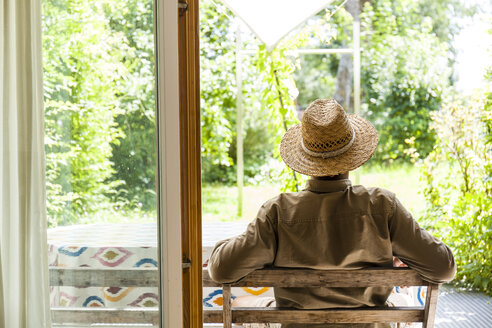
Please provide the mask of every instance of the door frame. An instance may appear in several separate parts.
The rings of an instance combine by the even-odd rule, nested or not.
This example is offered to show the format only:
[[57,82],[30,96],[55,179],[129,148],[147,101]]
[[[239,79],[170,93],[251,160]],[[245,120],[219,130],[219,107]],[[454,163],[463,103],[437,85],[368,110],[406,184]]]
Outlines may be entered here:
[[154,0],[154,19],[156,86],[157,167],[158,225],[159,229],[158,238],[159,275],[160,309],[160,327],[169,328],[183,327],[182,287],[181,242],[181,219],[180,193],[181,187],[180,173],[179,96],[178,84],[179,80],[178,59],[178,24],[177,13],[178,9],[177,0]]
[[159,249],[160,263],[161,327],[168,328],[184,327],[203,328],[202,289],[201,173],[200,100],[199,53],[199,0],[187,0],[187,6],[182,15],[178,16],[178,0],[155,0],[156,81],[157,117],[158,135],[157,139],[158,149]]
[[183,307],[183,327],[199,328],[203,326],[202,279],[202,238],[201,205],[201,167],[200,102],[199,31],[199,0],[186,0],[186,10],[182,10],[178,19],[179,78],[180,129],[181,189],[181,223],[182,251],[183,263],[189,263],[189,267],[183,269],[183,293],[182,297]]

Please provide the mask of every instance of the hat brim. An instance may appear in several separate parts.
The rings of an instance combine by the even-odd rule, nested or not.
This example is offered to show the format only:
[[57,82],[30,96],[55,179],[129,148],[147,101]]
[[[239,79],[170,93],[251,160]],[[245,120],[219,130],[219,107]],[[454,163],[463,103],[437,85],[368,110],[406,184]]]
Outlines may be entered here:
[[370,122],[354,114],[346,114],[355,132],[355,138],[351,147],[345,153],[329,158],[324,158],[312,156],[306,153],[302,148],[302,135],[301,124],[291,127],[285,134],[282,139],[280,146],[280,155],[287,166],[299,173],[311,176],[333,176],[353,170],[359,167],[369,160],[375,152],[378,141],[377,131]]

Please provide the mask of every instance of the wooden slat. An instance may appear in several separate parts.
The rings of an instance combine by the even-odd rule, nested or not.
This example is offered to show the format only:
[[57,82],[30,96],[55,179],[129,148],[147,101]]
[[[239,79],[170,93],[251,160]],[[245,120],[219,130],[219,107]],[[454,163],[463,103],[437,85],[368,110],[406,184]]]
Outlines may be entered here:
[[[428,283],[421,279],[415,271],[405,268],[396,269],[369,269],[346,271],[348,270],[328,270],[324,271],[318,270],[294,269],[264,269],[255,271],[231,286],[240,287],[366,287],[379,287],[384,286],[391,287],[400,285],[413,286],[427,285]],[[80,287],[103,286],[149,287],[158,287],[158,276],[156,268],[112,269],[76,268],[52,268],[50,270],[50,286],[76,286]],[[221,287],[222,284],[212,281],[207,270],[203,270],[203,287]]]
[[51,310],[53,323],[76,324],[107,323],[128,324],[142,323],[157,325],[159,324],[159,312],[157,308],[153,309],[143,308],[128,308],[122,309],[100,308],[95,309],[91,308],[73,308],[68,307],[64,308],[52,308]]
[[427,290],[426,300],[425,307],[425,316],[423,322],[423,328],[433,328],[434,326],[434,319],[437,306],[438,294],[439,285],[437,284],[429,283]]
[[50,286],[65,286],[88,287],[158,287],[158,273],[157,268],[142,268],[120,269],[105,269],[83,268],[66,268],[50,267]]
[[232,310],[231,289],[230,285],[223,285],[223,318],[224,328],[232,328],[232,314],[231,316]]
[[[406,286],[419,286],[428,284],[413,270],[406,268],[391,268],[351,270],[323,270],[289,269],[276,269],[264,269],[255,271],[237,282],[230,284],[234,287],[383,287]],[[213,281],[208,274],[208,270],[204,270],[203,275],[203,287],[219,287],[222,285]]]
[[[398,307],[388,308],[374,307],[376,308],[358,309],[337,309],[315,310],[303,310],[288,308],[232,308],[232,322],[237,323],[314,323],[366,323],[389,322],[422,322],[424,317],[424,311],[422,308],[406,307],[402,308]],[[222,310],[212,310],[204,309],[204,323],[222,323]]]

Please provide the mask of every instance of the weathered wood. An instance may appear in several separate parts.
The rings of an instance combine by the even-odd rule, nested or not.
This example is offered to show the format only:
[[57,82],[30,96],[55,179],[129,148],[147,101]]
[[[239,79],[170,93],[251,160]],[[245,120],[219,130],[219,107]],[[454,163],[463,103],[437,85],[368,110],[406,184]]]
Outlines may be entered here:
[[437,284],[429,283],[427,289],[426,301],[425,306],[425,314],[423,322],[423,328],[434,328],[434,319],[437,306],[438,294],[439,285]]
[[[274,268],[255,271],[237,282],[227,284],[227,288],[235,287],[362,287],[419,286],[429,285],[429,289],[425,308],[419,307],[377,307],[369,308],[312,310],[287,308],[233,308],[230,312],[228,306],[224,305],[223,310],[204,309],[204,323],[220,323],[225,322],[229,312],[233,323],[366,323],[389,322],[424,322],[424,327],[432,328],[437,300],[438,285],[430,284],[422,279],[417,272],[408,268],[375,268],[356,270],[319,270]],[[211,280],[206,269],[203,273],[203,287],[219,287],[223,285]]]
[[[424,317],[424,312],[423,308],[407,307],[402,308],[398,307],[389,308],[385,307],[377,307],[373,308],[345,309],[334,309],[312,310],[285,308],[232,308],[232,322],[237,323],[314,323],[366,323],[389,322],[422,322]],[[204,323],[222,323],[222,310],[214,310],[204,309]]]
[[141,324],[145,323],[148,324],[159,325],[159,313],[158,308],[151,309],[147,308],[128,308],[122,309],[100,308],[75,308],[66,307],[62,308],[51,308],[52,323],[75,324],[110,323],[115,324],[133,324],[137,323]]
[[224,328],[232,328],[232,314],[231,316],[232,310],[231,288],[230,285],[223,285],[223,318]]
[[158,272],[157,268],[140,268],[116,269],[75,268],[50,267],[50,286],[64,286],[87,287],[158,287]]
[[[376,268],[356,270],[319,270],[297,269],[284,269],[277,268],[273,269],[264,269],[255,271],[237,282],[232,283],[231,286],[236,287],[382,287],[407,286],[420,286],[429,284],[413,270],[406,268]],[[219,287],[222,285],[213,281],[208,274],[208,271],[204,270],[203,275],[203,287]]]
[[[406,268],[386,269],[336,270],[279,269],[275,269],[264,269],[255,271],[231,286],[238,287],[345,287],[384,286],[391,287],[400,285],[413,286],[428,285],[415,271]],[[103,286],[148,287],[158,287],[158,277],[157,268],[104,269],[84,268],[66,268],[50,267],[50,286],[75,286],[80,287]],[[203,287],[221,287],[222,284],[212,281],[207,270],[203,270]]]
[[[258,270],[235,283],[222,285],[211,280],[207,270],[203,270],[203,287],[223,287],[223,311],[204,309],[204,323],[225,323],[224,327],[229,328],[235,323],[269,322],[290,323],[355,323],[394,322],[424,322],[424,328],[432,328],[436,309],[439,285],[429,283],[421,279],[415,271],[407,268],[385,268],[354,270],[330,270],[282,269],[281,268]],[[340,309],[306,310],[279,308],[231,308],[231,287],[245,286],[252,287],[332,287],[399,286],[397,285],[415,286],[428,285],[425,309],[408,307]],[[123,286],[128,287],[137,286],[154,287],[158,286],[157,269],[151,268],[116,270],[106,270],[87,268],[68,269],[64,268],[50,268],[51,286],[77,286],[81,287],[98,286]],[[151,323],[158,324],[159,316],[158,311],[153,309],[123,309],[53,308],[53,322],[74,323]]]
[[[202,264],[201,181],[200,90],[200,59],[199,36],[199,0],[187,0],[188,8],[184,15],[180,16],[178,22],[179,85],[180,175],[180,188],[181,208],[181,248],[183,256],[191,260],[191,267],[183,272],[182,281],[183,327],[198,328],[202,327],[202,288],[201,284]],[[175,156],[175,154],[166,154],[166,156]]]

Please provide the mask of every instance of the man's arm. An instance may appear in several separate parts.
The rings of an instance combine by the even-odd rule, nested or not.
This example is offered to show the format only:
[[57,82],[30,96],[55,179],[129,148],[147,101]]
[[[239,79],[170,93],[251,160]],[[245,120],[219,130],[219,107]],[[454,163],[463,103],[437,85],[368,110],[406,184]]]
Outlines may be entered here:
[[453,280],[456,270],[456,265],[451,250],[441,241],[430,234],[425,230],[419,227],[418,223],[413,219],[411,215],[402,205],[395,197],[393,213],[389,220],[389,225],[393,254],[410,267],[416,271],[426,280],[437,283]]
[[210,276],[213,280],[220,283],[224,283],[236,281],[253,271],[274,263],[277,246],[275,228],[272,221],[267,217],[264,206],[260,210],[256,219],[248,225],[247,229],[243,234],[233,238],[227,239],[217,243],[210,257],[208,264],[208,268]]

